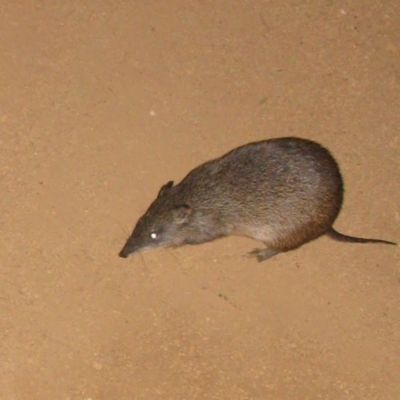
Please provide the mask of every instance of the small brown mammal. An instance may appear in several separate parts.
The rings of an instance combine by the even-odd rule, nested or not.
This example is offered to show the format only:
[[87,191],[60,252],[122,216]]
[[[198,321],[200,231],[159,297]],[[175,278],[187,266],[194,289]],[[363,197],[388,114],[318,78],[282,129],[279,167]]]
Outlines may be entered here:
[[376,243],[397,244],[384,240],[357,238],[338,233],[332,226],[338,215],[343,201],[343,183],[339,168],[329,151],[316,142],[294,137],[286,137],[250,143],[234,149],[221,157],[207,162],[194,169],[177,185],[172,181],[162,186],[156,198],[145,213],[138,221],[131,235],[118,256],[125,258],[130,254],[149,248],[164,246],[182,246],[188,244],[200,244],[230,235],[239,235],[255,239],[264,243],[266,248],[253,250],[250,254],[261,262],[279,253],[293,250],[325,234],[339,241],[357,243]]

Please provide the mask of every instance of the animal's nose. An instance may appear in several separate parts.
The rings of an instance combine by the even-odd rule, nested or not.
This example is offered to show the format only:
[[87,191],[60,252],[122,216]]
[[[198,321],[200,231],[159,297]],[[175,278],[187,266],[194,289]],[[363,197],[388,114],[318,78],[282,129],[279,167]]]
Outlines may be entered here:
[[124,250],[123,248],[119,253],[119,257],[123,258],[127,258],[128,256],[128,255]]

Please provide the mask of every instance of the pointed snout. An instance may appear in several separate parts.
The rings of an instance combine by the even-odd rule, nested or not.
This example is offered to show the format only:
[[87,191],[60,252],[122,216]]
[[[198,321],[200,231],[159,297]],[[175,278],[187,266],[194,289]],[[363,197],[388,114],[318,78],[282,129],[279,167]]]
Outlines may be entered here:
[[131,254],[139,250],[138,249],[136,246],[134,246],[128,239],[128,242],[127,242],[119,253],[119,257],[124,258],[126,258]]
[[129,254],[124,248],[119,252],[118,256],[122,258],[127,258]]

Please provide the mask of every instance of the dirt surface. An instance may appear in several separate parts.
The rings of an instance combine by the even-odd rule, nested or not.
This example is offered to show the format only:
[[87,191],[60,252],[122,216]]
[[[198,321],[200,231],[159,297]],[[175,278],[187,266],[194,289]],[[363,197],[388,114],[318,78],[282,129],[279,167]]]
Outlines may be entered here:
[[171,179],[178,181],[194,166],[248,141],[292,134],[318,140],[332,150],[341,165],[347,189],[344,207],[335,227],[346,233],[400,241],[400,3],[371,1],[269,1],[227,2],[171,0],[167,2],[121,1],[30,1],[0,2],[0,143],[1,171],[0,221],[2,245],[0,251],[0,400],[251,399],[400,399],[400,251],[393,246],[340,244],[325,238],[260,264],[242,256],[258,244],[248,239],[230,238],[201,246],[153,250],[124,260],[116,257],[134,223],[152,201],[161,185]]

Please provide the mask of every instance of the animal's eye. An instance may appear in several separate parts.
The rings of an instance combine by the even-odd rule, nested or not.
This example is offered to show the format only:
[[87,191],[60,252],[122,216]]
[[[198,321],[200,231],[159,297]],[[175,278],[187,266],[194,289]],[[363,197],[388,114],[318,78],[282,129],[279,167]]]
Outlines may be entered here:
[[152,234],[150,235],[152,239],[156,239],[158,237],[157,233],[153,232],[154,233],[150,233]]

